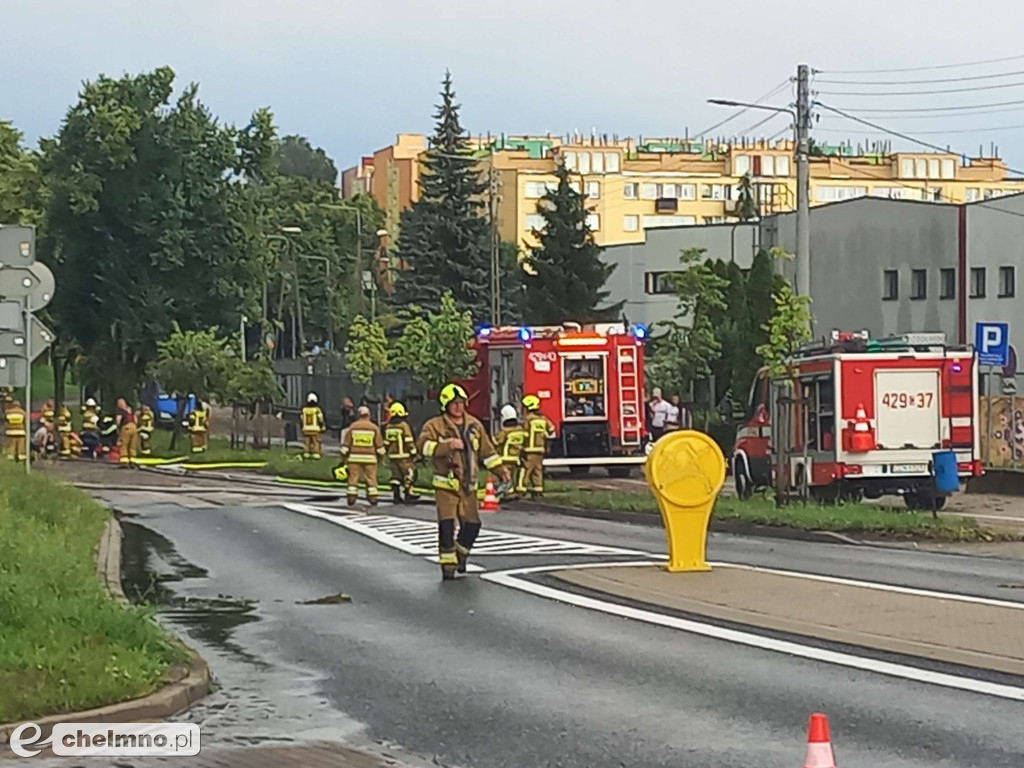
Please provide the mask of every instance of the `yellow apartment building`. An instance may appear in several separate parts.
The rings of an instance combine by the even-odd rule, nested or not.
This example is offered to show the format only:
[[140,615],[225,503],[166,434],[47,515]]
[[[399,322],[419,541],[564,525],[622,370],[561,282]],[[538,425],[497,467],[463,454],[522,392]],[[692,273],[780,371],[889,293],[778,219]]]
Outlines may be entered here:
[[[473,138],[482,174],[495,173],[498,193],[498,226],[502,239],[529,248],[535,241],[533,231],[544,223],[536,204],[556,181],[554,169],[562,159],[577,178],[573,186],[584,192],[596,241],[602,245],[644,242],[646,229],[738,221],[738,186],[748,173],[760,216],[795,208],[796,172],[792,141],[737,140],[729,143],[683,139],[623,139],[594,136],[506,136]],[[955,204],[1024,192],[1024,179],[1011,178],[1001,158],[963,158],[953,153],[867,152],[848,144],[815,146],[810,165],[810,194],[812,206],[866,196]],[[395,144],[364,158],[360,165],[343,172],[343,195],[369,191],[385,211],[392,235],[397,234],[398,214],[418,197],[419,154],[427,149],[426,136],[402,133]]]

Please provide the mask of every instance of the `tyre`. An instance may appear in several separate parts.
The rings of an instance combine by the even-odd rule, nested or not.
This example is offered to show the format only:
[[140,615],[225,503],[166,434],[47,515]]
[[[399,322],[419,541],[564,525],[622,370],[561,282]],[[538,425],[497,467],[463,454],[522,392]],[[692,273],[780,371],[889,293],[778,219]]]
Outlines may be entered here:
[[947,496],[935,494],[927,491],[917,491],[916,498],[917,508],[926,511],[932,511],[936,512],[942,509],[945,505]]
[[908,510],[917,510],[921,508],[921,500],[917,492],[909,492],[903,494],[903,499]]
[[620,479],[626,479],[631,477],[632,471],[632,467],[628,466],[609,466],[607,470],[610,477]]

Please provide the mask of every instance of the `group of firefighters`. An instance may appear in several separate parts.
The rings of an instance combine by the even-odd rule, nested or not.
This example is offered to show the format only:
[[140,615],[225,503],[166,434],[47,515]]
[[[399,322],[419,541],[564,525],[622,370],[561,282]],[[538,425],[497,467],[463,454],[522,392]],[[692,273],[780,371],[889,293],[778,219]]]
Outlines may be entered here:
[[[53,400],[47,400],[39,413],[38,426],[30,435],[31,418],[9,390],[3,394],[4,438],[3,451],[9,460],[23,461],[29,451],[42,455],[56,455],[63,457],[107,458],[116,450],[120,464],[131,465],[137,458],[152,456],[152,438],[155,428],[154,411],[144,404],[136,412],[123,398],[118,400],[114,413],[104,413],[95,399],[89,396],[81,407],[81,425],[78,431],[74,429],[71,410],[65,405],[56,410]],[[194,453],[204,452],[208,443],[209,407],[198,401],[187,421]]]
[[[556,437],[555,426],[540,410],[541,400],[529,393],[521,400],[526,416],[521,421],[515,407],[508,403],[501,410],[502,427],[492,439],[482,423],[466,411],[468,395],[462,386],[452,383],[441,388],[438,398],[442,413],[424,423],[417,439],[408,421],[408,411],[402,403],[393,401],[388,410],[389,418],[383,432],[371,419],[369,407],[359,407],[355,421],[344,431],[340,451],[342,463],[335,471],[336,477],[347,480],[346,497],[350,506],[355,504],[360,483],[364,482],[369,503],[374,506],[379,500],[378,465],[387,458],[391,466],[393,495],[395,503],[415,501],[416,462],[422,458],[432,468],[432,484],[437,510],[439,538],[439,559],[443,579],[449,580],[466,571],[468,557],[481,528],[477,495],[478,476],[481,466],[494,474],[508,487],[515,478],[514,493],[538,496],[543,493],[543,460],[549,441]],[[322,452],[321,436],[326,424],[315,393],[310,393],[301,414],[305,458],[321,458]]]

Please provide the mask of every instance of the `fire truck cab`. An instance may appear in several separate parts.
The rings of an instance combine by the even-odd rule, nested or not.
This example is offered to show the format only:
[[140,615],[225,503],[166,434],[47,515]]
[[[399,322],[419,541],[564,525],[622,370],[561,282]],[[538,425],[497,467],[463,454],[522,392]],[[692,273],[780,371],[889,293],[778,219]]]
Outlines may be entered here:
[[574,471],[585,471],[592,466],[605,466],[612,476],[628,476],[633,466],[643,465],[645,432],[643,392],[643,356],[646,328],[640,325],[629,328],[622,324],[569,325],[537,327],[486,327],[479,329],[475,344],[480,365],[477,375],[466,383],[470,398],[469,410],[495,433],[501,426],[499,410],[509,402],[521,411],[521,400],[526,393],[539,396],[542,411],[555,425],[558,433],[545,460],[545,467],[566,467]]
[[974,352],[967,347],[947,345],[942,333],[913,333],[872,341],[866,332],[842,333],[834,331],[830,339],[802,350],[792,360],[793,379],[771,380],[763,370],[752,386],[748,420],[737,433],[731,465],[738,496],[748,497],[755,488],[770,486],[781,477],[783,489],[799,489],[806,483],[811,496],[822,500],[901,495],[909,508],[941,509],[947,495],[936,487],[935,452],[954,451],[957,474],[961,479],[982,474],[979,445],[977,364]]

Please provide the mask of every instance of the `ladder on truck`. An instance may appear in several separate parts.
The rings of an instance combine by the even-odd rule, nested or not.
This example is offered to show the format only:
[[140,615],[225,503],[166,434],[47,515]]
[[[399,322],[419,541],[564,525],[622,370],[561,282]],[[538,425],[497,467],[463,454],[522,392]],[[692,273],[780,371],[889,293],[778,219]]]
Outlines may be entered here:
[[640,413],[639,405],[640,397],[636,346],[619,346],[617,356],[617,364],[620,404],[620,440],[623,447],[639,447],[641,443],[643,423]]

